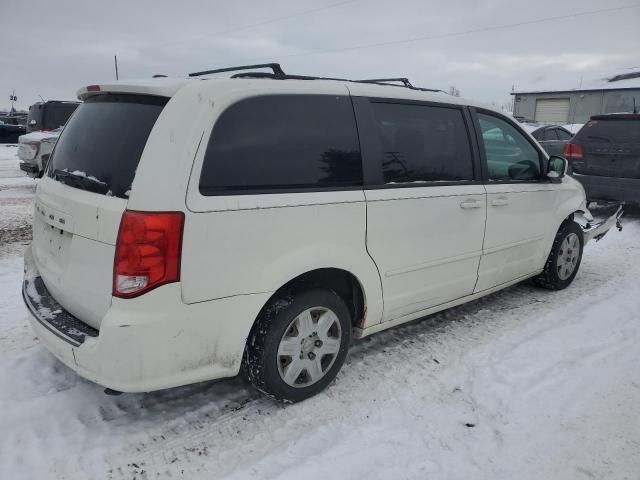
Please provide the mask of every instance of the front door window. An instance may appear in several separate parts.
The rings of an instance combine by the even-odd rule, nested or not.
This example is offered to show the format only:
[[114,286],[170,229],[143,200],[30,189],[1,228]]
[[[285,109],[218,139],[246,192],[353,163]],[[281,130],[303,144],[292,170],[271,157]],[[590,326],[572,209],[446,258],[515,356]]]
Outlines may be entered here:
[[486,157],[489,181],[508,181],[521,182],[534,181],[541,178],[540,158],[538,152],[522,133],[509,123],[499,118],[489,115],[479,113],[478,116]]

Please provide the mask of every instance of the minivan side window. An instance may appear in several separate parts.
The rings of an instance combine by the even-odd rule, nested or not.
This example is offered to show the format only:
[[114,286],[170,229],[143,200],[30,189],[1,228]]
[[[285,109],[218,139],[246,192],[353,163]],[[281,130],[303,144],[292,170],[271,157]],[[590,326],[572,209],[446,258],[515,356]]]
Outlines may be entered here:
[[200,179],[199,188],[202,195],[237,194],[303,190],[363,188],[362,163],[354,114],[350,98],[346,96],[324,95],[266,95],[244,99],[232,105],[221,114],[214,126],[206,151]]
[[426,105],[377,102],[372,102],[372,109],[382,148],[382,165],[385,184],[434,182],[441,181],[464,181],[473,179],[473,164],[469,139],[461,109]]
[[490,115],[478,113],[478,118],[485,152],[489,181],[533,181],[541,178],[540,159],[539,153],[520,131],[503,119]]

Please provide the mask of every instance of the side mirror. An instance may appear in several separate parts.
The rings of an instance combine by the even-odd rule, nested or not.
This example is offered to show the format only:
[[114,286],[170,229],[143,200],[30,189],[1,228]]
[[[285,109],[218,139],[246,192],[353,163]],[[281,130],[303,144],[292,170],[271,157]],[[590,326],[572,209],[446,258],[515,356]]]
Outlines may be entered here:
[[564,157],[556,156],[551,156],[548,161],[547,168],[546,176],[553,181],[559,181],[567,174],[568,168],[568,161]]

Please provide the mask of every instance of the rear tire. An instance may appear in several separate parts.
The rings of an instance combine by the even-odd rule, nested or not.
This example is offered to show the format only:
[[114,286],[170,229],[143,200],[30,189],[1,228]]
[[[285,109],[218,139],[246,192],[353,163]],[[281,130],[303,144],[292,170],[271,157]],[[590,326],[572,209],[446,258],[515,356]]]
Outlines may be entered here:
[[584,241],[582,228],[575,221],[566,221],[560,228],[556,236],[550,253],[542,273],[534,278],[534,282],[541,287],[551,290],[560,290],[565,288],[571,284],[578,272],[582,257],[583,251]]
[[243,369],[249,381],[259,390],[268,396],[279,401],[295,403],[315,395],[327,387],[335,378],[345,360],[350,342],[351,322],[349,311],[344,302],[333,290],[313,289],[299,293],[288,293],[274,299],[263,309],[254,326],[248,340],[243,361]]

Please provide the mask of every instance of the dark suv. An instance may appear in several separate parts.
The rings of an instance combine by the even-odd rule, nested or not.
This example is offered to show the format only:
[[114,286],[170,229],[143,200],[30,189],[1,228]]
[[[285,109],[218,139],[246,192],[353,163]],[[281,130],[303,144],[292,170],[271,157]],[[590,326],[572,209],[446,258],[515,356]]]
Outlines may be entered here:
[[54,101],[38,102],[30,106],[29,111],[27,125],[27,133],[34,131],[50,131],[65,125],[65,123],[78,106],[80,102],[62,101]]
[[7,115],[0,114],[0,143],[18,143],[18,138],[26,132],[25,124],[26,124],[26,115],[7,114]]
[[622,113],[593,116],[564,148],[564,155],[569,161],[573,175],[583,184],[588,200],[612,200],[640,205],[640,113]]

